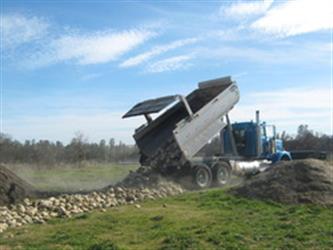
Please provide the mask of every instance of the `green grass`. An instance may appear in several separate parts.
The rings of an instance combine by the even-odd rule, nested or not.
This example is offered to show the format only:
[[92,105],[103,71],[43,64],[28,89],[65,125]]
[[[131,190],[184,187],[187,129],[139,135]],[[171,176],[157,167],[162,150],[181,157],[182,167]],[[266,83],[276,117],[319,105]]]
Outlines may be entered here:
[[70,191],[87,190],[100,188],[110,184],[113,184],[123,179],[127,175],[129,171],[137,168],[139,164],[128,164],[106,163],[97,163],[87,162],[80,167],[68,164],[66,165],[60,165],[47,169],[38,169],[34,166],[26,164],[7,165],[6,167],[15,172],[16,174],[30,183],[39,190],[44,191]]
[[0,236],[0,248],[9,249],[80,249],[95,250],[118,249],[225,249],[333,249],[333,212],[328,208],[311,205],[283,205],[275,203],[238,198],[228,194],[223,190],[210,190],[203,192],[195,192],[153,201],[144,202],[139,210],[131,205],[110,209],[106,213],[96,212],[79,216],[67,220],[63,219],[56,219],[45,225],[31,225],[21,228],[7,231]]

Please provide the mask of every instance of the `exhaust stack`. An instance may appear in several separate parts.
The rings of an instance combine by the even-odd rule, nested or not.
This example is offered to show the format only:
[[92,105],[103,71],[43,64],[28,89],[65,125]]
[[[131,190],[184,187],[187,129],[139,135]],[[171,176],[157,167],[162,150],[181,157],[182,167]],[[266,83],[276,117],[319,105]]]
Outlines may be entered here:
[[259,110],[256,110],[256,129],[257,139],[256,148],[257,156],[259,157],[262,153],[262,146],[261,137],[263,136],[261,136],[260,119],[260,115]]
[[256,124],[259,125],[260,125],[260,119],[259,114],[259,110],[256,110]]

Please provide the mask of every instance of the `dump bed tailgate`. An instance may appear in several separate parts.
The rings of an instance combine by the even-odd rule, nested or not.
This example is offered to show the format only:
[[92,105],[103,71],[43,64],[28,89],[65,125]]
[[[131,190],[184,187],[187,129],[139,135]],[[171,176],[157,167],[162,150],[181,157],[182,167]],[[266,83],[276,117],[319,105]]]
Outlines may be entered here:
[[207,142],[224,128],[226,124],[223,120],[223,116],[227,114],[239,100],[239,92],[237,87],[235,84],[231,84],[229,87],[220,93],[214,98],[199,110],[189,119],[180,121],[177,125],[174,131],[174,135],[180,147],[187,158],[192,158]]

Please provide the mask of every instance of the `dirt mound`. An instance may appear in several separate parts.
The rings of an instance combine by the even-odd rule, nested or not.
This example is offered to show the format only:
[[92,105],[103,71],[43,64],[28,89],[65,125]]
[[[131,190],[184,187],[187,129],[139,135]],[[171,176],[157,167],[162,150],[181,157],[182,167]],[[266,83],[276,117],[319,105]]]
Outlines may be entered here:
[[311,203],[325,205],[333,205],[333,166],[327,162],[313,159],[309,159],[305,160],[296,160],[288,162],[281,162],[271,166],[263,172],[256,175],[246,181],[241,185],[230,190],[231,193],[246,197],[277,201],[277,202],[293,204],[298,203]]
[[34,191],[32,186],[20,178],[15,174],[3,166],[0,165],[0,206],[12,204],[24,199],[25,198],[34,196]]

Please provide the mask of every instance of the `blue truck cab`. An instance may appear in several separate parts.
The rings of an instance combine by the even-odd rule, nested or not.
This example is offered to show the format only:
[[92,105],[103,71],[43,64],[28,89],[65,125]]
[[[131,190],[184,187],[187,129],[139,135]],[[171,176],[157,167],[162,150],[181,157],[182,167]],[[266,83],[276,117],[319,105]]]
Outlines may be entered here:
[[256,160],[265,159],[270,161],[273,163],[283,160],[291,160],[291,154],[284,149],[282,140],[277,138],[276,133],[275,125],[268,125],[264,122],[259,124],[259,113],[257,110],[257,115],[256,122],[251,121],[249,122],[244,122],[229,124],[228,127],[221,131],[222,153],[224,155],[237,157],[246,160]]
[[292,158],[290,152],[289,152],[284,149],[283,142],[282,140],[277,138],[275,125],[268,125],[264,122],[265,123],[260,124],[260,133],[262,148],[261,154],[261,158],[263,158],[269,160],[273,163],[283,160],[291,160]]

